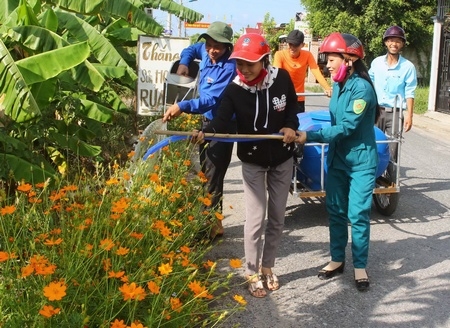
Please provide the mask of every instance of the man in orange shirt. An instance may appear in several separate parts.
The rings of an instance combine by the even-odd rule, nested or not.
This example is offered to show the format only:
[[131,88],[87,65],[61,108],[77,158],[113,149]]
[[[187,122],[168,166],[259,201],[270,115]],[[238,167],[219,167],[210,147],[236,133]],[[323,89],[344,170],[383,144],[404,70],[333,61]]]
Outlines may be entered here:
[[[286,41],[289,47],[288,49],[281,50],[276,52],[274,57],[273,66],[282,68],[288,71],[297,93],[305,93],[305,80],[308,66],[316,79],[325,91],[325,95],[331,96],[331,88],[323,76],[311,52],[307,50],[302,49],[304,46],[304,34],[298,30],[293,30],[287,36]],[[299,112],[305,112],[305,96],[298,96]]]

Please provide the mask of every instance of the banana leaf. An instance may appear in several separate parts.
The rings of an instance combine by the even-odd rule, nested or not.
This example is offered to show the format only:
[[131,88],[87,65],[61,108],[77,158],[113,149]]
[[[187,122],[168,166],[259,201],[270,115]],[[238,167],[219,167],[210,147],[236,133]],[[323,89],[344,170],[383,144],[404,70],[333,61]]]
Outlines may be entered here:
[[21,157],[19,157],[13,154],[0,154],[0,160],[5,164],[3,167],[5,170],[3,179],[9,178],[9,172],[6,172],[6,170],[12,171],[15,180],[20,181],[22,180],[27,182],[34,183],[44,182],[47,178],[55,178],[56,171],[47,163],[44,160],[41,165],[38,165],[30,162]]
[[32,56],[15,62],[28,85],[35,83],[43,82],[58,75],[62,72],[78,65],[88,58],[90,54],[89,46],[87,42],[81,42],[72,45]]
[[0,40],[0,99],[2,99],[0,106],[11,119],[16,122],[23,123],[38,118],[42,114],[32,93],[20,71],[2,40]]

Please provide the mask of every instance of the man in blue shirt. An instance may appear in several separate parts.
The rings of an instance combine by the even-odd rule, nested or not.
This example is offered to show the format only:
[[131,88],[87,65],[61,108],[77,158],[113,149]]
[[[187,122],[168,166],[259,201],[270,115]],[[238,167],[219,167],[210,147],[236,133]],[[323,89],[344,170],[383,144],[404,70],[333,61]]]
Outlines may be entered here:
[[[398,26],[391,26],[385,32],[383,36],[383,41],[387,49],[387,54],[378,57],[373,60],[369,71],[369,75],[374,84],[379,104],[381,108],[380,117],[378,121],[378,127],[390,135],[396,135],[399,131],[397,122],[399,118],[398,111],[394,113],[393,109],[401,110],[405,110],[403,116],[403,129],[405,133],[410,130],[413,123],[414,95],[417,84],[416,70],[413,64],[408,60],[401,56],[401,51],[406,43],[406,39],[404,30]],[[396,159],[398,143],[393,143],[390,146],[392,156]],[[396,126],[392,127],[393,115],[396,114],[395,125]],[[395,100],[397,95],[401,97],[402,103]]]
[[[234,78],[236,74],[236,65],[234,59],[229,59],[233,46],[232,42],[233,34],[233,29],[224,22],[213,22],[205,33],[201,34],[198,39],[205,39],[205,43],[199,42],[184,49],[181,53],[181,58],[176,74],[188,76],[189,70],[189,64],[196,59],[201,60],[199,69],[198,88],[199,97],[195,99],[184,100],[169,107],[163,117],[163,123],[174,117],[179,116],[182,112],[199,114],[203,115],[203,129],[215,116],[225,88]],[[233,142],[225,142],[211,141],[207,144],[200,145],[200,161],[202,165],[202,169],[208,180],[207,190],[212,196],[212,208],[219,206],[218,210],[222,210],[223,184],[226,172],[232,157]],[[223,235],[223,226],[219,219],[212,227],[210,238]],[[228,133],[236,133],[236,124],[231,124]]]

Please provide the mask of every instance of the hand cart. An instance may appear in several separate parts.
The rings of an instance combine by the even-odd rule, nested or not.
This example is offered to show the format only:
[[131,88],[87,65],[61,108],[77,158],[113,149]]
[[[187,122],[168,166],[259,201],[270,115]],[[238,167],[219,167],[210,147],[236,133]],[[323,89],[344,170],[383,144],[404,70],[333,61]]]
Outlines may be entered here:
[[[394,213],[398,204],[400,188],[399,182],[400,166],[400,155],[402,139],[402,111],[400,108],[398,121],[394,120],[392,123],[393,128],[397,123],[400,131],[395,136],[393,132],[389,135],[374,126],[376,138],[379,161],[377,169],[377,177],[373,192],[373,197],[374,203],[377,209],[382,215],[389,216]],[[326,160],[328,149],[328,143],[306,143],[301,150],[295,157],[294,172],[291,187],[291,195],[304,199],[309,198],[320,198],[326,196],[325,185],[327,169]],[[298,114],[300,123],[300,129],[313,131],[330,125],[329,110],[322,110],[307,112]],[[398,144],[396,158],[390,157],[389,144]],[[297,95],[316,96],[323,96],[323,93],[302,93]]]

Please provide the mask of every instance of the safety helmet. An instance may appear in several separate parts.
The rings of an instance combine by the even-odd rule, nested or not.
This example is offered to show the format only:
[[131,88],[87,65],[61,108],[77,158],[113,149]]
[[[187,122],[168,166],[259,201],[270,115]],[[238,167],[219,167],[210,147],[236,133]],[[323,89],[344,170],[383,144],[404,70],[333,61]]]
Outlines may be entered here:
[[327,36],[324,40],[320,46],[320,53],[334,53],[347,54],[354,55],[361,59],[365,58],[364,57],[364,49],[362,44],[360,40],[354,36],[350,34],[334,32]]
[[266,55],[270,54],[270,48],[266,40],[262,35],[254,33],[243,34],[236,42],[234,48],[230,58],[241,59],[250,62],[257,62],[261,60]]
[[403,40],[406,44],[406,39],[404,30],[400,27],[395,25],[390,27],[385,31],[385,32],[383,36],[383,42],[386,41],[387,38],[392,37],[397,37],[403,39]]

